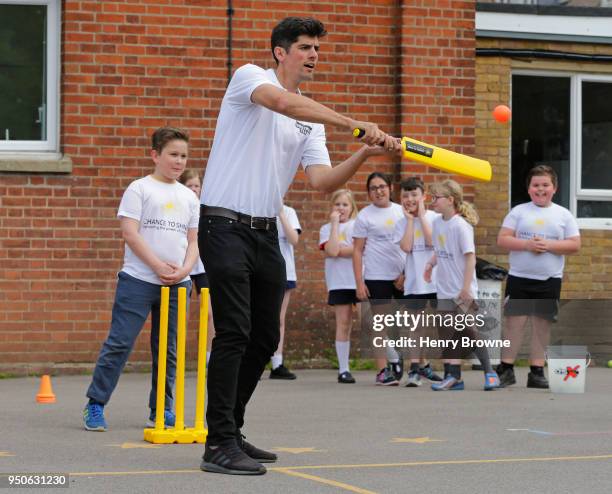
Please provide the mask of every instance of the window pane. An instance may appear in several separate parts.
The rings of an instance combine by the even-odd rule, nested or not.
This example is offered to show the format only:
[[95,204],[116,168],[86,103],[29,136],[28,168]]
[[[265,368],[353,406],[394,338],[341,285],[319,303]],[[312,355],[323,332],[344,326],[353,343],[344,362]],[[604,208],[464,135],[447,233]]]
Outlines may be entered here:
[[569,209],[570,173],[569,165],[570,155],[570,77],[547,77],[515,75],[512,78],[512,105],[511,198],[512,206],[529,201],[525,182],[528,171],[533,167],[540,164],[546,164],[554,168],[559,178],[558,189],[553,201]]
[[582,177],[581,188],[586,189],[612,189],[612,83],[598,82],[582,82]]
[[612,201],[578,201],[578,211],[577,218],[612,218]]
[[34,5],[0,5],[0,79],[0,140],[45,140],[45,87],[46,6]]

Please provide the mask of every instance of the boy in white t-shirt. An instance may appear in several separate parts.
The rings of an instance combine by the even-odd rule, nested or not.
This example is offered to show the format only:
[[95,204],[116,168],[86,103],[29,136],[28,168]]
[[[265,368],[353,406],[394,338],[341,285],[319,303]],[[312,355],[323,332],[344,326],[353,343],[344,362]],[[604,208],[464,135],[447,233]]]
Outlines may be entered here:
[[525,325],[529,317],[532,322],[532,335],[530,359],[530,370],[526,387],[548,389],[548,381],[544,375],[544,352],[550,336],[550,323],[556,321],[562,281],[565,255],[577,253],[580,248],[580,235],[577,223],[570,211],[552,202],[558,184],[556,172],[550,166],[540,165],[530,170],[527,179],[527,187],[531,202],[518,205],[511,210],[504,220],[498,236],[497,245],[509,251],[510,268],[506,286],[506,293],[504,337],[511,341],[511,347],[503,349],[501,362],[497,369],[502,386],[516,384],[513,366],[517,353],[520,348]]
[[165,127],[153,132],[151,156],[155,164],[155,172],[131,183],[125,191],[118,210],[125,247],[124,264],[118,276],[110,330],[100,352],[91,382],[86,394],[89,400],[83,412],[85,428],[91,431],[106,431],[107,425],[104,416],[104,408],[110,398],[139,333],[150,313],[152,314],[151,342],[152,364],[152,383],[149,401],[150,413],[147,427],[155,424],[161,287],[170,286],[170,303],[168,324],[167,361],[164,420],[166,426],[174,426],[175,418],[172,408],[172,392],[176,369],[176,342],[177,296],[179,287],[191,288],[189,274],[198,257],[197,236],[199,216],[199,201],[192,191],[177,181],[186,166],[188,147],[188,135],[180,129]]
[[280,339],[279,344],[274,354],[271,359],[271,366],[270,379],[295,380],[297,376],[288,369],[284,364],[283,355],[286,315],[291,296],[291,291],[296,288],[297,278],[294,253],[294,248],[298,243],[301,232],[301,227],[296,210],[284,204],[277,218],[279,247],[285,263],[286,273],[286,287],[281,307],[280,320]]
[[[429,304],[432,308],[436,308],[436,294],[435,271],[430,282],[424,280],[422,274],[433,253],[432,230],[433,221],[441,215],[425,208],[424,182],[419,178],[413,177],[400,183],[401,193],[401,204],[405,216],[395,224],[394,240],[406,254],[404,273],[404,304],[410,310],[419,312],[424,310]],[[429,363],[420,367],[420,360],[419,349],[414,349],[411,353],[411,364],[406,387],[417,387],[421,385],[421,376],[438,383],[442,378],[433,372]]]

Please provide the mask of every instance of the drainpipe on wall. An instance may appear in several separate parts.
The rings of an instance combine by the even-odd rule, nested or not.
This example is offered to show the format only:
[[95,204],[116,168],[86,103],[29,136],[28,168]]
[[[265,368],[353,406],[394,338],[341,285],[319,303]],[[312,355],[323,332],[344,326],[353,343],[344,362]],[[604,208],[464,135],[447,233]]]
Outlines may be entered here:
[[232,0],[228,0],[226,13],[228,21],[228,31],[227,48],[228,52],[227,57],[227,80],[228,86],[232,76],[233,63],[232,58],[232,18],[234,11],[232,4]]

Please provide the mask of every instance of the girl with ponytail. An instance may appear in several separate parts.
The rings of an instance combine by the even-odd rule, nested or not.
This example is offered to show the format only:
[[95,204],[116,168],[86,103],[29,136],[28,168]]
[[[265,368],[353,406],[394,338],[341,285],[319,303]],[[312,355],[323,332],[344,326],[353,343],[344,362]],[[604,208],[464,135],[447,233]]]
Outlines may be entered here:
[[[478,290],[475,271],[476,260],[473,227],[478,223],[479,217],[473,206],[463,200],[463,192],[461,186],[453,180],[445,180],[434,184],[430,188],[432,206],[435,212],[442,215],[434,220],[432,237],[434,254],[425,267],[424,278],[428,283],[431,279],[433,267],[437,266],[436,282],[438,302],[438,309],[443,312],[461,314],[472,310]],[[443,353],[445,372],[444,380],[431,386],[434,391],[463,390],[465,385],[461,379],[461,359],[464,353],[469,353],[473,350],[483,366],[485,377],[484,389],[488,391],[499,387],[499,378],[491,366],[487,349],[478,347],[467,349],[459,347],[457,351],[447,350]],[[444,336],[448,339],[460,340],[462,336],[467,336],[473,341],[480,339],[478,332],[471,326],[460,331],[449,328],[451,333]]]

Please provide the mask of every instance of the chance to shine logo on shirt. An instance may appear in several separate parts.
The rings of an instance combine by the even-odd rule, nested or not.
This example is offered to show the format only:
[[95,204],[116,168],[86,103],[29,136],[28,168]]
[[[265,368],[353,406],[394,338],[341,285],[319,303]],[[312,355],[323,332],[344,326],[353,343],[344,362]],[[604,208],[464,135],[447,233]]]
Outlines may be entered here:
[[167,232],[172,231],[186,233],[188,229],[188,225],[175,220],[169,216],[175,216],[180,213],[181,206],[171,201],[169,201],[158,205],[159,209],[158,210],[161,217],[143,219],[142,226],[145,229],[154,229]]

